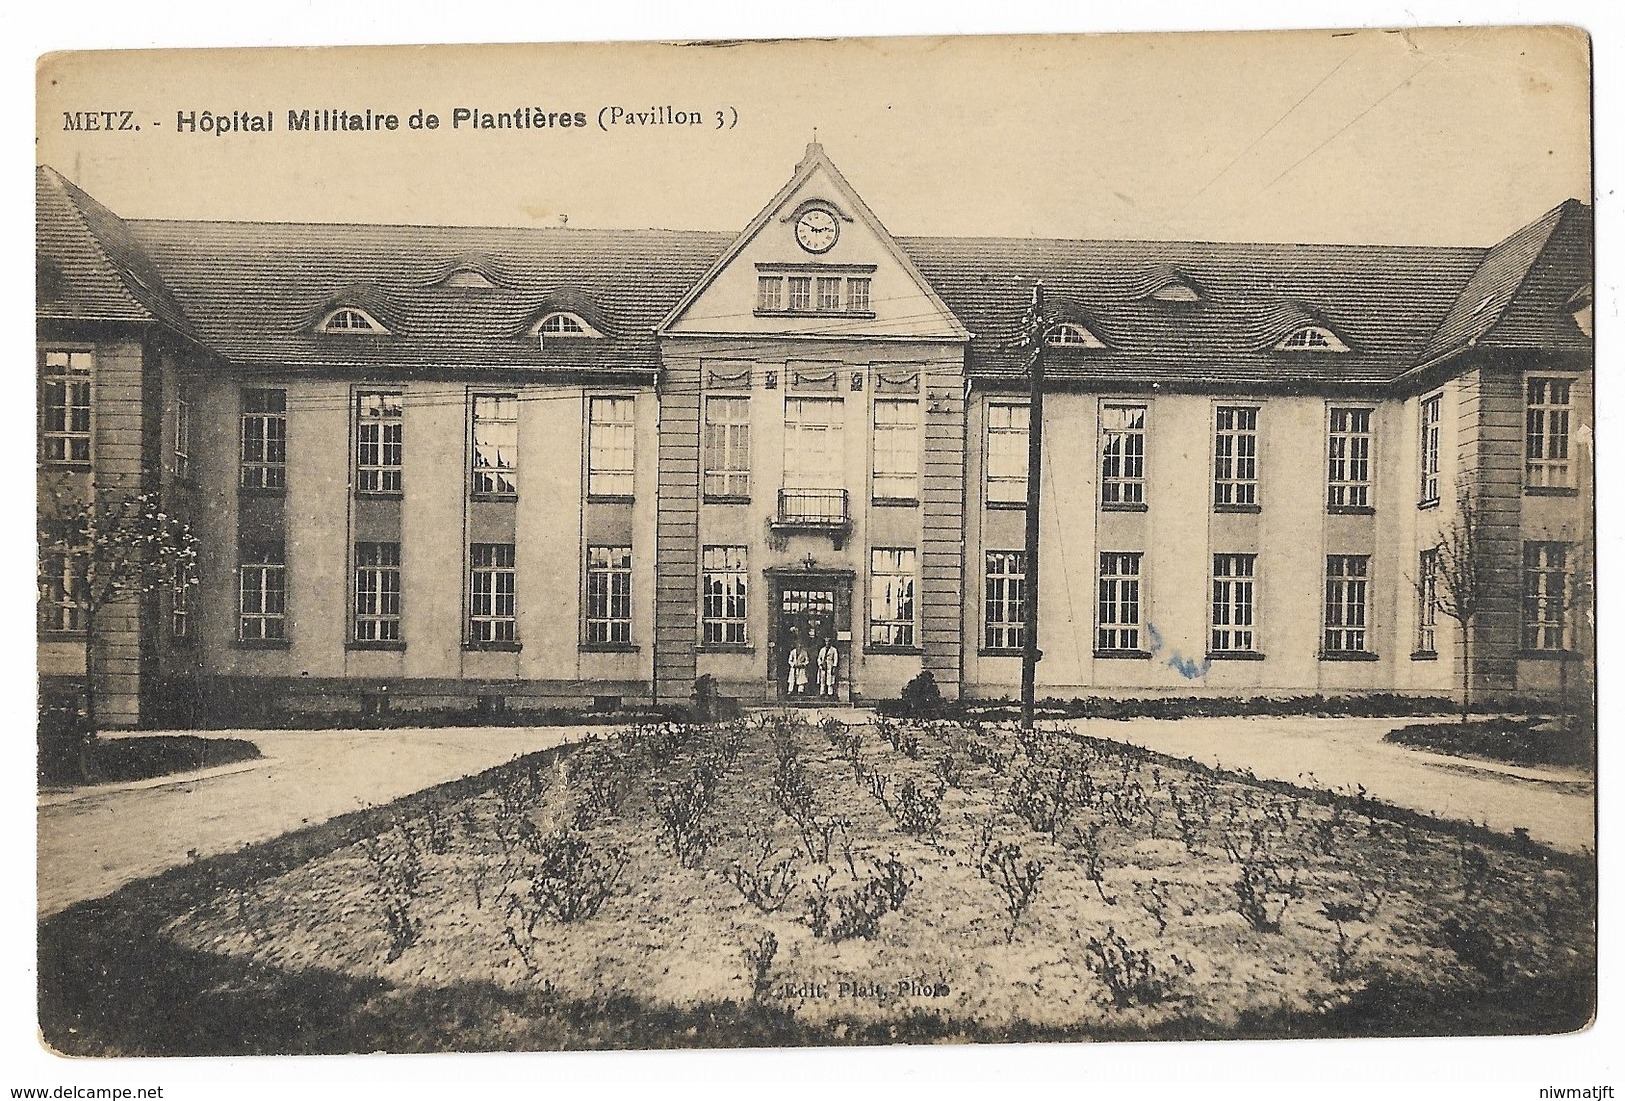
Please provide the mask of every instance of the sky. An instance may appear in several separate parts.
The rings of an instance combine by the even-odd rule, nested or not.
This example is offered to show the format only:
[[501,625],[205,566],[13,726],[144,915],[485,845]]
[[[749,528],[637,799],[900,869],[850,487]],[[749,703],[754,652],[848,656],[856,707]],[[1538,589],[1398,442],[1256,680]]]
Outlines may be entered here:
[[[868,39],[699,45],[631,44],[59,54],[40,63],[38,155],[126,217],[524,225],[740,229],[788,177],[813,133],[893,234],[1490,244],[1570,196],[1590,196],[1588,41],[1572,28]],[[402,128],[393,132],[290,134],[287,110],[324,107],[396,113]],[[450,124],[455,108],[581,112],[587,127],[486,131]],[[176,133],[176,113],[272,112],[272,134]],[[64,132],[63,111],[126,108],[140,132]],[[602,109],[693,111],[705,125],[597,126]],[[416,109],[441,116],[437,131],[408,126]]]

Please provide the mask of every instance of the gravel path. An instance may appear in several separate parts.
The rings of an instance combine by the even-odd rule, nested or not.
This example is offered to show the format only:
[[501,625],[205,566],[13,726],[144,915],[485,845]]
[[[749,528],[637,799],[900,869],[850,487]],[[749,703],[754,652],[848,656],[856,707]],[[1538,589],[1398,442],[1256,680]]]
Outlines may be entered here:
[[1572,852],[1595,848],[1595,785],[1591,777],[1574,769],[1509,765],[1450,757],[1383,742],[1382,737],[1392,729],[1420,720],[1346,718],[1262,717],[1166,720],[1068,720],[1067,725],[1079,732],[1231,769],[1249,769],[1260,777],[1304,784],[1311,778],[1323,787],[1352,789],[1362,784],[1369,795],[1384,802],[1453,819],[1476,821],[1504,834],[1523,826],[1533,839]]
[[195,857],[217,854],[491,767],[528,752],[575,740],[611,728],[573,727],[365,731],[217,731],[213,736],[245,738],[258,746],[265,759],[207,775],[156,786],[144,785],[44,797],[38,812],[38,912],[45,917],[81,900],[101,897],[134,880],[150,876]]

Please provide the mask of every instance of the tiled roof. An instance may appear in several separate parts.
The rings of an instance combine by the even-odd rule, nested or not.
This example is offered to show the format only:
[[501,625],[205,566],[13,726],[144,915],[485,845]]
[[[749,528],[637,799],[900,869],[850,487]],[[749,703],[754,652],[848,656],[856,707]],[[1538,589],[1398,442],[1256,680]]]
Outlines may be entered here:
[[[1046,372],[1055,379],[1130,388],[1159,384],[1173,386],[1369,385],[1388,382],[1409,368],[1484,256],[1483,248],[961,238],[903,238],[900,242],[974,335],[970,351],[970,373],[992,380],[1019,377],[1023,366],[1019,327],[1037,279],[1044,281],[1049,312],[1057,319],[1079,319],[1106,344],[1106,349],[1053,348],[1046,355]],[[1349,346],[1347,352],[1273,351],[1274,343],[1306,324],[1326,325]],[[1151,293],[1175,278],[1196,289],[1198,301],[1164,301]]]
[[[1503,283],[1514,288],[1496,312],[1492,324],[1480,332],[1478,346],[1590,352],[1593,343],[1575,323],[1572,314],[1575,296],[1591,286],[1593,267],[1593,215],[1590,207],[1570,199],[1539,221],[1552,223],[1542,248],[1515,282],[1507,277]],[[1487,269],[1500,251],[1509,251],[1513,237],[1490,251],[1483,267]],[[1464,295],[1464,302],[1475,302],[1477,276]],[[1495,302],[1503,302],[1502,286],[1494,287]]]
[[192,335],[188,320],[157,270],[131,236],[124,221],[48,166],[36,168],[36,208],[37,316],[57,319],[142,322],[159,321],[182,333]]
[[[162,221],[131,221],[131,230],[176,289],[208,346],[238,363],[296,369],[335,368],[534,367],[652,371],[660,365],[653,327],[731,239],[727,234],[694,232]],[[555,308],[577,312],[605,336],[540,340],[527,334],[535,321]],[[345,305],[360,307],[391,331],[387,334],[317,332],[328,312]],[[494,286],[448,287],[444,279],[456,270],[477,271]]]

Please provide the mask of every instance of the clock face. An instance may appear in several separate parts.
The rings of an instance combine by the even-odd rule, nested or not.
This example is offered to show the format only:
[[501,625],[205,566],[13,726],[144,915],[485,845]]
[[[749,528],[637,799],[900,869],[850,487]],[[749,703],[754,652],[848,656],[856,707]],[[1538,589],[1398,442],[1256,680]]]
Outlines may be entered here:
[[820,208],[813,208],[800,215],[795,224],[795,235],[798,242],[806,251],[817,254],[827,252],[836,242],[840,231],[836,217],[830,211]]

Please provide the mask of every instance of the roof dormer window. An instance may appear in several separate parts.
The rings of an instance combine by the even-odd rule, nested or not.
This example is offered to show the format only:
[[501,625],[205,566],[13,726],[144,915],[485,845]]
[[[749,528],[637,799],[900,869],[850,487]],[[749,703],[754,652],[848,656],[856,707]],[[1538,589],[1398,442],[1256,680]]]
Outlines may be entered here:
[[532,328],[532,334],[540,338],[543,343],[550,339],[589,338],[601,337],[603,334],[582,318],[579,314],[568,311],[552,311],[543,316]]
[[1330,330],[1322,326],[1310,325],[1301,327],[1292,332],[1276,344],[1276,349],[1282,351],[1335,352],[1345,352],[1349,350],[1347,345]]
[[458,288],[493,289],[498,285],[488,276],[475,268],[457,268],[446,275],[441,284],[446,287]]
[[364,311],[353,307],[344,307],[333,311],[326,316],[318,327],[320,332],[331,333],[385,333],[389,331]]
[[1046,345],[1056,347],[1095,348],[1104,348],[1104,343],[1084,326],[1074,323],[1062,323],[1051,327],[1045,339]]
[[1202,297],[1194,283],[1180,275],[1174,275],[1150,291],[1148,297],[1158,301],[1174,303],[1192,303],[1200,301]]

